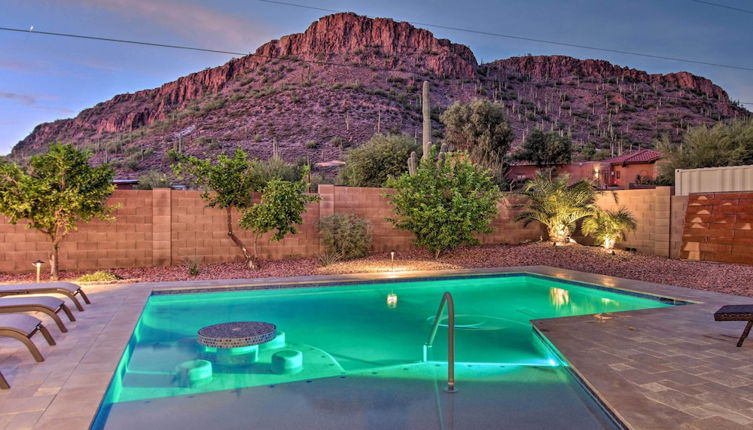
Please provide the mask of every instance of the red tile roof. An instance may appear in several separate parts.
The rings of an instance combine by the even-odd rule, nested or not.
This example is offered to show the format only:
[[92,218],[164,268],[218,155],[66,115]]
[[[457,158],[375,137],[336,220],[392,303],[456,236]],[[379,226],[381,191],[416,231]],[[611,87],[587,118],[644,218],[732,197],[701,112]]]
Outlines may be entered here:
[[608,159],[607,159],[602,162],[613,165],[634,164],[651,163],[656,161],[661,158],[663,154],[657,151],[649,149],[642,149],[636,151]]

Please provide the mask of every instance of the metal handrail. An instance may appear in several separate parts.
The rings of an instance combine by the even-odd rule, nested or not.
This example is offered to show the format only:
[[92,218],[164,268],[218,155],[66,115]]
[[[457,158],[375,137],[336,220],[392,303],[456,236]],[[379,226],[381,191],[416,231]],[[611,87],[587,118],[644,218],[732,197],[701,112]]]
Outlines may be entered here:
[[426,356],[427,349],[432,347],[436,334],[442,313],[446,304],[447,305],[448,315],[448,379],[446,391],[449,393],[453,393],[457,391],[455,387],[454,369],[455,365],[454,346],[455,316],[454,303],[451,293],[445,291],[434,319],[431,331],[427,340],[424,346],[424,360]]

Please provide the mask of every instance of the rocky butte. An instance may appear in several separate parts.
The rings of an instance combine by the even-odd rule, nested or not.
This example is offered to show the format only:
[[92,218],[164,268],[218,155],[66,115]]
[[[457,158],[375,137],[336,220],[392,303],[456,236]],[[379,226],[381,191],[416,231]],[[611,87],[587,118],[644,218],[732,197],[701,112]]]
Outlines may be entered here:
[[214,155],[240,146],[259,159],[269,157],[275,142],[282,156],[291,161],[304,158],[314,162],[341,159],[348,148],[359,145],[376,132],[404,133],[421,138],[420,85],[425,80],[430,81],[434,140],[442,139],[442,128],[438,120],[440,112],[455,100],[468,101],[475,97],[487,97],[504,105],[519,144],[534,127],[570,136],[580,154],[590,156],[652,145],[655,139],[664,135],[677,142],[685,128],[751,114],[730,99],[724,90],[707,79],[687,73],[652,74],[598,60],[583,60],[562,56],[523,56],[479,64],[469,47],[434,37],[429,31],[387,18],[373,19],[346,12],[322,17],[302,33],[288,35],[260,46],[253,54],[231,60],[223,65],[187,75],[157,88],[119,95],[85,110],[76,117],[39,125],[12,149],[11,158],[19,161],[43,150],[53,141],[72,142],[93,152],[95,162],[112,162],[121,177],[134,177],[149,169],[167,170],[166,152],[172,148],[185,153]]

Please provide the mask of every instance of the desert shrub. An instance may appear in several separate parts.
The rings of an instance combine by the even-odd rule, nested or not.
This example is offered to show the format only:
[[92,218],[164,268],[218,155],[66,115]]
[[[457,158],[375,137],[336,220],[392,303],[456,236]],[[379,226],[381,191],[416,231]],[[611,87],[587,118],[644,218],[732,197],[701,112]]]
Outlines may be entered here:
[[330,146],[334,147],[338,147],[343,145],[347,142],[346,141],[345,139],[339,136],[334,136],[329,142]]
[[168,175],[162,172],[155,170],[151,170],[138,177],[138,182],[135,188],[141,190],[151,190],[155,188],[170,188],[172,185],[172,178]]
[[196,276],[200,274],[201,270],[200,264],[196,261],[194,260],[188,259],[185,261],[185,265],[188,272],[189,276]]
[[79,282],[110,282],[122,279],[121,277],[117,275],[107,271],[97,271],[93,273],[83,275],[76,280]]
[[319,148],[319,143],[315,141],[308,141],[307,143],[306,141],[305,147],[309,149],[314,149]]
[[133,171],[137,171],[139,168],[141,164],[141,160],[139,156],[138,155],[134,155],[129,157],[128,157],[125,162],[125,166],[129,168],[129,169]]
[[359,217],[354,214],[335,214],[320,219],[319,224],[319,233],[326,248],[327,254],[334,255],[341,259],[350,259],[362,257],[367,255],[370,249],[371,243],[371,227],[369,223],[366,219]]
[[257,161],[255,168],[255,173],[260,183],[266,183],[272,180],[297,181],[301,179],[301,167],[284,161],[283,159],[278,156],[274,156],[265,161]]
[[443,251],[465,244],[478,244],[477,234],[492,232],[490,224],[497,214],[497,202],[501,195],[489,171],[471,162],[466,153],[448,153],[436,160],[436,149],[432,154],[421,162],[414,175],[404,174],[398,178],[387,180],[386,186],[394,189],[394,193],[387,193],[386,197],[394,208],[397,217],[389,219],[396,227],[414,233],[416,237],[415,244],[432,251],[437,258]]
[[408,168],[407,161],[412,151],[418,151],[420,146],[413,138],[406,135],[392,135],[376,134],[367,142],[361,146],[349,151],[346,160],[346,166],[340,171],[339,182],[343,185],[357,187],[381,187],[389,177],[397,177],[406,172]]
[[339,255],[327,252],[323,253],[318,256],[318,261],[321,266],[325,267],[333,264],[339,261],[340,260]]
[[213,100],[206,103],[202,106],[200,111],[202,115],[206,114],[212,111],[223,107],[227,100],[221,97],[218,97]]

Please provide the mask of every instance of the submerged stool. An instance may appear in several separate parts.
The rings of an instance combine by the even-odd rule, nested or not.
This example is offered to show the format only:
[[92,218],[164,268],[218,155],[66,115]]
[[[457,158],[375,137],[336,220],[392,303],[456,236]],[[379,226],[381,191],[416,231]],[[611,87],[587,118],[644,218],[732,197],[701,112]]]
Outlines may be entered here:
[[285,374],[296,373],[302,370],[303,366],[302,362],[303,358],[301,351],[293,350],[283,350],[272,355],[271,366],[272,372],[278,374]]
[[211,381],[213,374],[212,365],[210,361],[197,359],[181,363],[176,368],[176,374],[179,385],[183,387],[192,387],[201,383]]
[[217,364],[230,365],[250,364],[258,359],[258,345],[274,339],[276,335],[276,325],[264,322],[228,322],[204,327],[198,331],[198,343],[209,348],[217,348]]
[[737,344],[737,347],[741,347],[744,341],[748,336],[750,331],[753,326],[753,305],[724,305],[714,315],[714,319],[717,321],[747,321],[747,324]]
[[286,335],[284,331],[278,331],[275,337],[271,340],[265,343],[259,345],[260,349],[265,350],[275,349],[279,349],[285,347],[286,343]]

